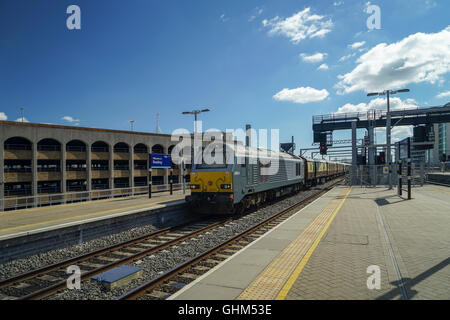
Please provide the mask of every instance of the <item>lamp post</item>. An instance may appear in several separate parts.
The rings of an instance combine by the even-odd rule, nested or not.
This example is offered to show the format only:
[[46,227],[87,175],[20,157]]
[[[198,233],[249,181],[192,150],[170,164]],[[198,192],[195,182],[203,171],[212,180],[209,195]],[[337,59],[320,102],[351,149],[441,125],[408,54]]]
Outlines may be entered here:
[[[201,110],[196,110],[184,112],[181,113],[185,115],[188,114],[193,114],[194,116],[194,160],[196,156],[199,148],[201,151],[202,146],[200,143],[200,146],[197,145],[197,121],[198,115],[204,112],[208,112],[211,110],[209,109],[203,109]],[[194,162],[195,161],[191,161],[192,165]]]
[[132,132],[133,130],[133,125],[135,121],[136,120],[129,120],[130,124],[130,128]]
[[194,116],[194,134],[198,133],[197,132],[197,118],[199,114],[204,112],[208,112],[211,110],[209,109],[205,109],[201,110],[195,110],[187,112],[182,112],[182,114],[193,114]]
[[392,189],[391,172],[391,126],[390,103],[390,95],[394,95],[398,93],[410,92],[410,90],[408,89],[403,89],[399,90],[386,90],[382,92],[375,93],[371,93],[367,94],[368,97],[373,96],[382,96],[386,95],[387,97],[387,103],[386,126],[386,143],[387,147],[386,158],[386,164],[388,164],[389,168],[388,178],[389,184],[389,189]]

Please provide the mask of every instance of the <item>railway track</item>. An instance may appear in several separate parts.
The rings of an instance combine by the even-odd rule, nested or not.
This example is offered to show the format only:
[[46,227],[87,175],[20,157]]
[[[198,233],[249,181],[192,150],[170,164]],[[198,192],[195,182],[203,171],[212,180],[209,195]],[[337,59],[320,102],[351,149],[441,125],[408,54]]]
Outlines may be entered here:
[[0,281],[0,294],[5,295],[10,299],[30,300],[41,299],[51,295],[60,290],[66,288],[66,280],[68,276],[66,272],[66,268],[71,265],[77,265],[81,270],[81,280],[87,279],[95,275],[155,253],[183,241],[221,226],[232,220],[230,217],[225,219],[204,221],[192,222],[160,230],[144,236],[83,255],[72,258],[38,269],[4,280]]
[[343,181],[342,179],[310,196],[296,204],[265,220],[211,249],[199,255],[194,258],[179,265],[157,277],[139,286],[117,298],[117,300],[131,300],[135,299],[156,300],[166,299],[183,287],[239,251],[249,244],[254,241],[267,232],[287,219],[294,214],[301,208],[307,205],[321,196]]
[[[167,248],[205,233],[224,226],[239,217],[233,218],[228,218],[222,219],[212,219],[195,221],[157,231],[138,238],[72,258],[7,279],[0,281],[0,296],[5,296],[12,299],[29,300],[42,299],[51,296],[61,290],[66,289],[68,275],[65,269],[71,265],[77,265],[81,270],[81,280],[86,280],[96,275],[117,267],[157,253]],[[143,295],[147,298],[154,299],[165,299],[182,287],[238,251],[286,219],[295,212],[295,210],[310,203],[342,180],[341,180],[310,196],[293,206],[279,213],[212,249],[164,273],[160,276],[123,295],[119,299],[132,299]]]

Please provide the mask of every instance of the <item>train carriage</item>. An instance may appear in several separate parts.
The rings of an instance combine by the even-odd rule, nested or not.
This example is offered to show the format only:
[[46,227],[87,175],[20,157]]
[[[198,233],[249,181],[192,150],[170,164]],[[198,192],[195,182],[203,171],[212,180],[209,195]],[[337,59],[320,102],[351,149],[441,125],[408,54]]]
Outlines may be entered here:
[[[228,213],[241,211],[253,205],[258,205],[268,200],[297,191],[304,187],[305,177],[304,159],[284,153],[277,153],[275,157],[267,153],[271,151],[255,148],[250,148],[228,144],[223,147],[221,143],[209,145],[209,148],[216,150],[214,156],[218,159],[224,159],[225,164],[207,164],[200,154],[192,168],[191,178],[191,196],[186,199],[198,211],[205,211],[210,213],[211,211]],[[268,170],[273,170],[273,174],[265,174]]]
[[[309,186],[324,182],[338,175],[338,164],[323,160],[308,160],[304,158],[281,152],[270,154],[268,150],[239,146],[217,142],[211,144],[195,159],[190,176],[191,194],[186,200],[195,212],[208,214],[233,213],[239,213],[252,206],[257,206],[269,200],[299,191]],[[210,154],[212,158],[222,161],[212,161],[202,157],[206,154]]]

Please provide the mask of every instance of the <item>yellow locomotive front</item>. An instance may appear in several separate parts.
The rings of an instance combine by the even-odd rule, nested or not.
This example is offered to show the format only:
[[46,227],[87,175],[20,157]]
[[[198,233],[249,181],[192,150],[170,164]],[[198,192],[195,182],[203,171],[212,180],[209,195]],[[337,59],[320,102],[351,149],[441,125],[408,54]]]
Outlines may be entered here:
[[197,163],[192,166],[192,170],[190,174],[190,183],[191,195],[185,198],[190,205],[193,211],[204,214],[224,214],[233,213],[234,208],[233,204],[234,200],[233,191],[233,164],[227,164],[225,160],[225,156],[219,155],[223,159],[222,163],[207,164],[204,159],[200,159]]
[[233,212],[233,178],[232,171],[211,171],[211,169],[206,169],[202,170],[197,168],[192,171],[190,175],[191,183],[191,195],[186,199],[196,213],[210,214],[227,214]]

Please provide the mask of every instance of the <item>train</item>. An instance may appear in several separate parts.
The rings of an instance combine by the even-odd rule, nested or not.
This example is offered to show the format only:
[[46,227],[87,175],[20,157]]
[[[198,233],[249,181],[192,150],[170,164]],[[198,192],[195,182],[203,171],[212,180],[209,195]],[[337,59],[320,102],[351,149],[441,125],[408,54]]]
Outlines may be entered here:
[[[223,160],[223,164],[213,163],[209,164],[203,159],[196,159],[190,173],[190,186],[191,194],[185,198],[192,211],[202,214],[239,214],[253,206],[258,206],[264,203],[289,194],[293,194],[315,185],[323,183],[332,179],[347,174],[350,165],[344,163],[307,159],[303,157],[281,152],[273,156],[266,150],[250,147],[237,146],[233,144],[221,144],[222,146],[210,146],[217,152],[217,156]],[[278,169],[274,174],[266,175],[272,165]],[[261,154],[265,154],[262,158]]]

